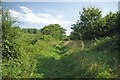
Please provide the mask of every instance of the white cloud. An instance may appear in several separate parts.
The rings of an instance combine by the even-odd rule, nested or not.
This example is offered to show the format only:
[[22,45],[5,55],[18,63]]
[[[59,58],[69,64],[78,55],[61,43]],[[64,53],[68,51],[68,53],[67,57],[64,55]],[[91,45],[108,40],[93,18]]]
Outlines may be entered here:
[[32,13],[32,10],[24,6],[21,6],[18,8],[22,9],[23,12],[28,13]]
[[16,11],[9,9],[9,11],[12,16],[13,17],[17,17],[21,18],[22,16],[22,14]]
[[52,15],[46,13],[42,14],[43,13],[38,13],[38,17],[39,16],[43,18],[47,18],[46,19],[52,18]]
[[[46,25],[51,24],[59,24],[66,29],[68,29],[68,27],[65,26],[69,26],[70,28],[71,23],[72,24],[74,23],[68,20],[65,20],[64,15],[54,14],[55,15],[48,13],[32,13],[34,12],[30,9],[24,6],[18,6],[21,10],[22,11],[24,12],[18,12],[14,10],[10,9],[9,10],[9,11],[13,18],[14,17],[18,17],[16,18],[20,19],[20,21],[26,22],[32,24],[42,24]],[[69,33],[66,34],[69,35]]]
[[33,23],[37,23],[42,24],[40,23],[47,24],[54,24],[58,23],[63,24],[67,24],[71,23],[71,21],[65,20],[64,21],[64,16],[62,15],[56,15],[58,14],[54,15],[47,13],[40,13],[36,14],[32,12],[32,10],[28,8],[23,6],[19,6],[20,9],[24,12],[26,13],[24,13],[18,12],[14,10],[10,9],[9,10],[10,14],[11,12],[12,17],[17,17],[21,19],[23,19],[21,20],[26,22]]

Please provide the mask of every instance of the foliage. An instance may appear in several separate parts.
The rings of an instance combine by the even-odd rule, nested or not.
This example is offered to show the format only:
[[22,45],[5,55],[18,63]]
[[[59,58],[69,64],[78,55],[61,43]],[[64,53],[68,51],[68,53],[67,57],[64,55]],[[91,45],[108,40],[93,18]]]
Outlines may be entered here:
[[39,32],[39,30],[35,28],[24,28],[23,27],[22,32],[33,34],[38,34]]
[[20,33],[19,28],[15,27],[11,27],[13,24],[17,22],[18,21],[16,21],[10,17],[10,15],[8,11],[3,11],[2,18],[2,32],[3,30],[2,34],[3,33],[2,37],[2,41],[3,47],[2,45],[3,49],[3,52],[2,50],[3,57],[16,57],[18,54],[17,50],[15,49],[19,47],[16,47],[20,45],[17,45],[14,41],[14,39],[18,38],[20,35]]
[[65,32],[66,30],[62,28],[59,24],[51,24],[47,26],[45,26],[42,30],[41,28],[41,32],[45,35],[50,35],[56,39],[63,39],[65,36]]
[[[101,20],[101,12],[98,8],[92,7],[88,8],[83,8],[83,12],[81,13],[80,14],[80,18],[81,19],[77,20],[77,23],[72,25],[73,27],[71,29],[75,30],[72,32],[73,36],[74,39],[74,35],[77,36],[77,39],[80,39],[84,37],[87,38],[91,38],[95,36],[95,35],[92,34],[95,32],[95,29],[101,27],[100,18]],[[99,23],[100,26],[98,26]],[[90,36],[87,35],[90,34]]]
[[116,26],[116,22],[118,13],[114,13],[110,12],[104,17],[102,19],[101,12],[98,8],[92,7],[88,8],[83,8],[83,12],[80,14],[80,18],[81,19],[77,20],[76,24],[71,25],[74,27],[70,28],[74,30],[73,31],[70,36],[72,37],[70,38],[75,40],[78,39],[82,39],[86,40],[98,38],[108,36],[112,36],[116,34],[117,30],[118,29],[114,26]]
[[117,30],[115,26],[116,26],[115,23],[116,25],[117,17],[118,13],[115,13],[109,12],[109,14],[108,14],[104,17],[105,21],[105,25],[101,28],[104,33],[105,37],[107,35],[108,36],[110,36],[113,35],[111,36],[115,35]]

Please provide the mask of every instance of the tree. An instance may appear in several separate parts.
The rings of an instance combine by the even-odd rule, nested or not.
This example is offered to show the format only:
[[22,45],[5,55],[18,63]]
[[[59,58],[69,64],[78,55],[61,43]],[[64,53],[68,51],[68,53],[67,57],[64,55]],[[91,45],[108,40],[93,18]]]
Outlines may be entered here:
[[116,34],[117,29],[116,26],[117,22],[116,24],[117,20],[118,13],[114,13],[110,12],[102,19],[105,19],[105,25],[101,28],[104,33],[104,36],[114,36],[112,35]]
[[[98,8],[92,7],[88,8],[83,8],[83,12],[78,14],[80,14],[80,17],[78,21],[77,19],[77,23],[72,25],[74,27],[70,28],[73,29],[72,35],[71,35],[73,38],[77,36],[77,39],[86,38],[91,39],[89,38],[94,38],[95,36],[94,31],[95,33],[95,30],[99,28],[100,26],[101,28],[101,26],[100,22],[102,17],[101,12]],[[97,25],[100,24],[99,26]]]
[[24,28],[23,27],[22,32],[33,34],[38,34],[39,32],[39,30],[35,28]]
[[49,35],[56,39],[61,39],[65,36],[65,32],[66,30],[62,28],[59,24],[51,24],[47,26],[46,26],[40,30],[42,34],[47,35]]

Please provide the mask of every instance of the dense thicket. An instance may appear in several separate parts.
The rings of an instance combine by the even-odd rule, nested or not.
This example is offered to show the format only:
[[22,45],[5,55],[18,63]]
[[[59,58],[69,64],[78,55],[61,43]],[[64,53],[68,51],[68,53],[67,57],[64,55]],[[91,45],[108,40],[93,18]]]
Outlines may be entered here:
[[19,46],[15,43],[14,39],[15,39],[19,38],[20,34],[20,30],[19,29],[21,28],[14,27],[10,27],[13,26],[14,23],[16,23],[16,21],[12,19],[9,13],[7,13],[9,12],[5,10],[4,12],[3,10],[2,19],[2,35],[3,33],[2,38],[2,46],[3,50],[2,51],[3,57],[8,57],[6,58],[12,57],[12,58],[17,56],[19,53],[19,51],[14,48],[19,48],[16,46]]

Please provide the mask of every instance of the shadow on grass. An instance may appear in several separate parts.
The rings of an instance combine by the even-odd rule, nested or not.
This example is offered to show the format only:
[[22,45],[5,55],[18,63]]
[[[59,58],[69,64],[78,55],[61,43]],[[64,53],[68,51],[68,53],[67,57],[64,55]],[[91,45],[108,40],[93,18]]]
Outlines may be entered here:
[[[100,57],[96,54],[98,53],[92,53],[92,51],[90,55],[89,53],[91,52],[84,52],[80,51],[82,52],[75,52],[67,55],[63,55],[60,59],[55,65],[53,70],[50,75],[51,78],[100,78],[98,77],[106,78],[115,77],[113,76],[117,74],[111,74],[115,71],[110,71],[111,68],[107,66],[108,64],[101,64],[101,62],[98,62],[100,61],[95,59]],[[104,58],[102,62],[102,63],[106,63],[104,61]],[[94,56],[91,55],[93,54]]]
[[41,58],[37,59],[37,63],[36,68],[37,68],[36,73],[41,74],[43,77],[48,78],[49,78],[49,75],[53,69],[53,67],[56,62],[55,58],[51,57],[43,57],[45,58]]
[[53,71],[52,70],[51,77],[54,78],[83,78],[81,77],[85,78],[86,76],[89,77],[93,76],[96,74],[91,72],[92,71],[88,72],[89,68],[89,65],[91,65],[92,59],[86,59],[89,57],[85,56],[87,55],[81,52],[76,52],[74,53],[73,53],[69,55],[63,55],[61,58],[56,64]]

